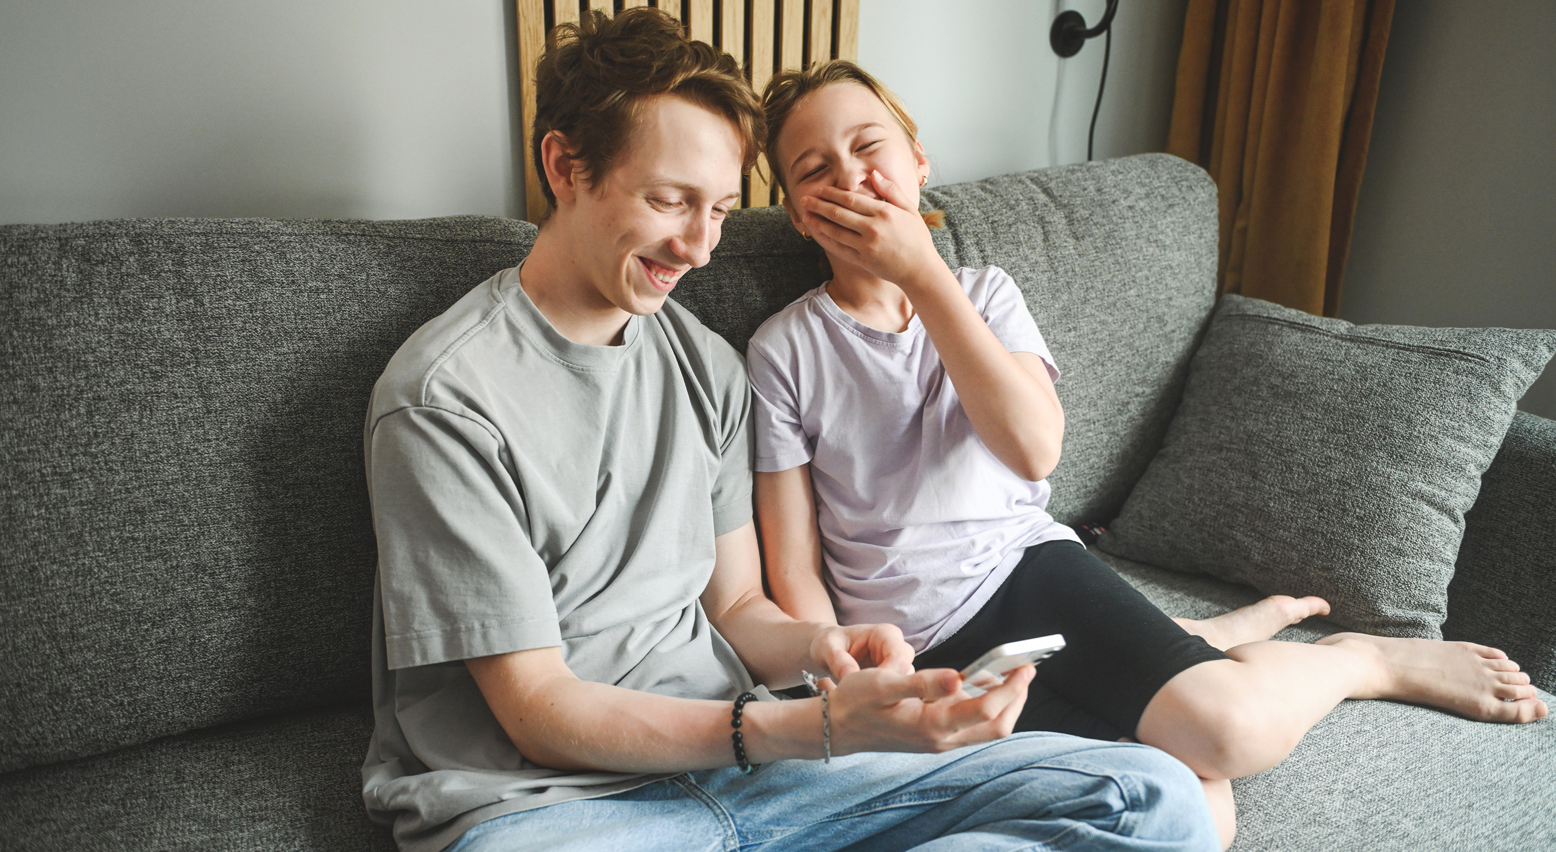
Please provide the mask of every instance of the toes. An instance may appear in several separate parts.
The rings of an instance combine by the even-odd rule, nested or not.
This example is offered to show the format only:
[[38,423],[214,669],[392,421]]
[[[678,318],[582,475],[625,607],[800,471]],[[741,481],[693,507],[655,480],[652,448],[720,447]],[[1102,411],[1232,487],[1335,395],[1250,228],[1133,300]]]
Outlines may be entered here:
[[1328,615],[1331,610],[1330,604],[1325,599],[1315,596],[1307,596],[1298,601],[1306,607],[1309,615]]
[[1518,672],[1522,669],[1516,662],[1509,659],[1487,659],[1484,663],[1488,669],[1497,672]]
[[1514,721],[1521,724],[1537,721],[1548,715],[1549,709],[1541,700],[1524,700],[1512,705],[1515,710]]
[[1497,685],[1493,690],[1493,694],[1504,702],[1511,701],[1517,701],[1536,698],[1537,694],[1535,687],[1525,684],[1504,684]]
[[1517,685],[1525,685],[1531,683],[1530,678],[1526,673],[1518,672],[1498,672],[1496,676],[1501,683]]

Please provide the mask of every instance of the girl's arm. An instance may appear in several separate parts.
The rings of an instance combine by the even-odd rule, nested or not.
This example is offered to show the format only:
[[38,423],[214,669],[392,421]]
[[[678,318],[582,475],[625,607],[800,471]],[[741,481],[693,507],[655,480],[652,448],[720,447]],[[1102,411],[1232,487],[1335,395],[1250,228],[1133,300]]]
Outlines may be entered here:
[[829,186],[798,200],[806,223],[826,251],[838,253],[865,270],[897,285],[911,302],[940,355],[963,408],[981,440],[999,460],[1018,475],[1033,482],[1045,478],[1059,462],[1064,426],[1063,412],[1045,365],[1034,353],[1009,353],[988,327],[936,250],[913,200],[878,172],[871,172],[872,185],[885,201]]
[[836,625],[836,614],[822,577],[822,553],[813,490],[808,463],[782,472],[755,472],[755,502],[768,586],[774,600],[783,611],[797,620]]

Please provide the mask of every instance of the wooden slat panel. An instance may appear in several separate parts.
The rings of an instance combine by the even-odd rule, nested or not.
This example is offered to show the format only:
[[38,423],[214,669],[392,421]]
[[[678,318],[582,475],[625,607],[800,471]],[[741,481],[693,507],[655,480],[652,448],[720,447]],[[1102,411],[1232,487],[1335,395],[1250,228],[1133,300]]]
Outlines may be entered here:
[[681,0],[657,0],[655,6],[676,19],[682,19],[682,5]]
[[803,67],[804,57],[804,41],[806,28],[804,0],[780,0],[780,17],[778,66],[779,70],[799,69]]
[[837,13],[838,18],[837,23],[838,41],[836,58],[858,61],[859,0],[838,0]]
[[[715,46],[732,56],[744,67],[746,63],[745,56],[746,35],[745,30],[745,0],[721,0],[719,7],[719,29]],[[743,197],[740,207],[747,206],[746,202],[749,198]]]
[[811,17],[808,23],[810,35],[808,52],[803,60],[804,68],[814,62],[833,58],[832,44],[833,28],[833,0],[813,0],[811,7]]
[[588,8],[592,11],[601,11],[609,15],[614,15],[614,5],[612,0],[588,0]]
[[649,5],[648,0],[624,0],[623,4],[623,8],[644,7]]
[[689,22],[689,35],[694,40],[702,41],[709,44],[714,44],[714,0],[688,0],[687,7]]
[[556,24],[569,23],[577,23],[580,19],[580,3],[576,0],[550,0],[550,4],[554,6],[554,15],[553,20]]
[[[760,95],[773,73],[777,37],[776,22],[776,0],[749,0],[750,27],[749,64],[748,74],[753,88]],[[747,207],[764,207],[772,204],[770,176],[764,157],[759,157],[750,177],[750,190]]]
[[535,70],[545,45],[544,0],[517,0],[517,32],[521,101],[521,118],[526,217],[529,221],[538,223],[544,215],[547,206],[540,182],[542,178],[534,166],[530,142],[536,104]]
[[723,0],[720,4],[720,29],[716,46],[733,56],[743,67],[745,63],[745,0]]

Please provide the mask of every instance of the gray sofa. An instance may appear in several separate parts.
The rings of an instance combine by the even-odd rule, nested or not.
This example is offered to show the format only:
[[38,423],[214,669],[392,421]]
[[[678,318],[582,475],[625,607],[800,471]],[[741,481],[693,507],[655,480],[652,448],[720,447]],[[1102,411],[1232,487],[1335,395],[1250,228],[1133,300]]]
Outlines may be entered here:
[[[138,220],[0,228],[0,796],[0,849],[390,850],[388,833],[364,816],[358,774],[371,726],[368,659],[374,544],[363,479],[359,434],[370,388],[392,352],[417,327],[493,272],[517,264],[533,241],[532,225],[487,217],[413,221]],[[926,193],[949,217],[939,245],[953,266],[1003,265],[1023,287],[1066,378],[1058,386],[1069,419],[1063,461],[1052,477],[1055,516],[1070,523],[1114,518],[1162,442],[1214,304],[1215,188],[1199,169],[1162,154],[987,179]],[[1347,702],[1317,726],[1280,767],[1237,783],[1241,850],[1556,848],[1556,719],[1520,727],[1478,724],[1426,709],[1386,702]],[[1446,635],[1500,645],[1525,664],[1547,695],[1556,676],[1556,422],[1518,414],[1469,517],[1449,596]],[[821,279],[815,251],[772,208],[733,214],[711,265],[686,277],[675,297],[741,350],[760,320]],[[1206,616],[1259,597],[1251,588],[1106,557],[1172,615]],[[1313,620],[1286,633],[1309,640],[1336,628]]]

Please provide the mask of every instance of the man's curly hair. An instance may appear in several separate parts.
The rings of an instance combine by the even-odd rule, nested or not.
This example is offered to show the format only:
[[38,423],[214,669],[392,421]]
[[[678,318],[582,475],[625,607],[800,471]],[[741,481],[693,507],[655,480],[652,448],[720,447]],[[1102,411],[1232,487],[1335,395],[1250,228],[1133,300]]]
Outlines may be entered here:
[[638,104],[648,97],[673,94],[728,119],[737,131],[743,150],[742,172],[749,172],[755,162],[764,130],[762,107],[734,58],[705,43],[689,40],[680,21],[650,6],[625,10],[613,18],[594,10],[578,24],[566,23],[554,27],[536,71],[537,101],[532,136],[532,155],[549,206],[556,207],[556,197],[545,176],[540,144],[549,132],[557,131],[586,182],[593,184],[604,178],[629,142]]

